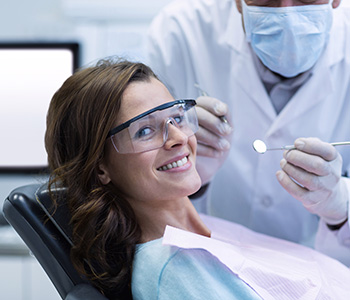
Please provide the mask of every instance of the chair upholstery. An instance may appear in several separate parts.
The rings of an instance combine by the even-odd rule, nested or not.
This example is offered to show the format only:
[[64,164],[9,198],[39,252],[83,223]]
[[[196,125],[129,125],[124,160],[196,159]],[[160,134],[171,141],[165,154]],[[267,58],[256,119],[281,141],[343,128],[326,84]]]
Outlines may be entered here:
[[[9,196],[5,199],[3,207],[3,213],[7,221],[15,230],[23,240],[41,265],[49,277],[56,288],[62,299],[82,299],[86,300],[91,299],[97,300],[107,299],[86,281],[86,279],[82,278],[74,268],[70,259],[70,251],[72,243],[71,238],[71,229],[69,225],[69,215],[68,208],[64,205],[59,206],[52,217],[51,214],[53,207],[52,202],[46,184],[32,184],[17,188],[11,192]],[[64,189],[59,189],[54,191],[59,197],[65,197],[65,193]]]

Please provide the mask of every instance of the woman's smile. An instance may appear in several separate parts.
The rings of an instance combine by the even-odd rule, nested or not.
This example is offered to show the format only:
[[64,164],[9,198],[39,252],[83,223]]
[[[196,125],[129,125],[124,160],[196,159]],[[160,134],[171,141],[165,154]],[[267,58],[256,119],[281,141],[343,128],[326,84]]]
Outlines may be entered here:
[[189,165],[191,164],[188,159],[188,156],[184,156],[183,158],[179,159],[177,159],[177,158],[170,162],[166,163],[162,166],[156,169],[159,171],[166,171],[168,170],[177,168],[185,166],[186,168],[186,169],[191,166]]

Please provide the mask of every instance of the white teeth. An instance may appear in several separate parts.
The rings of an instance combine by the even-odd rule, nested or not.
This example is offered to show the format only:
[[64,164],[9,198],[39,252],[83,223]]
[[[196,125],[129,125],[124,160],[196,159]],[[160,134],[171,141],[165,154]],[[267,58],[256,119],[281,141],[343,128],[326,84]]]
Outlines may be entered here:
[[159,168],[157,169],[161,171],[162,170],[164,171],[170,169],[182,166],[187,163],[188,160],[187,157],[184,157],[184,158],[175,162],[170,163]]

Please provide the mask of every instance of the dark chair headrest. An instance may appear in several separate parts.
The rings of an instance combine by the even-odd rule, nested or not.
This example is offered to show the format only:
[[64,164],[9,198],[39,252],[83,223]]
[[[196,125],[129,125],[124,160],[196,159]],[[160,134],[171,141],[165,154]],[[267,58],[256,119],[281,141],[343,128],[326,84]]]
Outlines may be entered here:
[[[52,188],[50,192],[46,183],[37,190],[35,195],[38,202],[41,207],[47,216],[62,234],[67,241],[73,246],[72,237],[72,232],[70,224],[70,215],[67,203],[66,196],[66,190],[64,187]],[[53,197],[56,202],[56,207],[54,204]]]

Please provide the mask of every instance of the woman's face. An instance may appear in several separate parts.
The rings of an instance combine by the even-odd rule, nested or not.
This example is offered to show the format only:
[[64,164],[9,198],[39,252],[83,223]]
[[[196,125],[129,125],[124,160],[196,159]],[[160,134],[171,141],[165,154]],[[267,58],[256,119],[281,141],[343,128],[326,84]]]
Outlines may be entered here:
[[[110,138],[106,142],[106,156],[104,162],[101,166],[100,180],[104,184],[111,182],[131,201],[150,201],[169,200],[187,196],[197,191],[201,184],[200,178],[195,168],[196,147],[197,143],[194,135],[189,137],[176,127],[170,124],[168,126],[168,138],[165,143],[161,148],[139,153],[134,153],[120,154],[114,148]],[[116,126],[121,124],[140,114],[164,103],[170,102],[174,100],[164,85],[153,77],[150,81],[136,82],[130,84],[125,91],[122,99],[121,108],[118,114]],[[182,166],[178,166],[170,169],[163,170],[162,167],[174,162],[181,161],[186,161],[187,157],[187,161]]]

